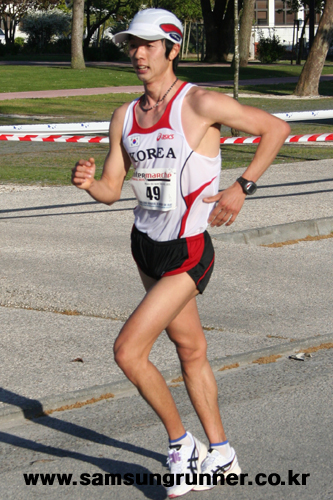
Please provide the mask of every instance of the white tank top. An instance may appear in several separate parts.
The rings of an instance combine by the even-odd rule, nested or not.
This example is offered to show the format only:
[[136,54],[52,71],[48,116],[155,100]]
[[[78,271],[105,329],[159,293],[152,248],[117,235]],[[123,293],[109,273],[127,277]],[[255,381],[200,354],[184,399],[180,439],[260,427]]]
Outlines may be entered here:
[[[207,221],[214,204],[203,203],[203,198],[217,194],[221,167],[221,157],[220,153],[214,158],[203,156],[192,150],[186,141],[181,120],[181,110],[184,97],[193,85],[185,82],[169,102],[163,116],[154,126],[147,128],[140,127],[135,116],[135,108],[139,102],[138,98],[130,104],[125,115],[122,139],[124,147],[130,158],[135,171],[133,178],[132,187],[139,184],[140,176],[149,176],[152,183],[146,182],[147,203],[134,191],[140,203],[134,210],[135,218],[135,225],[139,231],[146,233],[151,238],[156,241],[165,241],[197,235],[205,231],[208,225]],[[170,200],[159,209],[159,189],[160,185],[162,190],[166,186],[171,191]],[[155,184],[153,177],[164,177],[172,177],[172,182],[167,185],[165,181]],[[174,188],[169,186],[175,182]]]

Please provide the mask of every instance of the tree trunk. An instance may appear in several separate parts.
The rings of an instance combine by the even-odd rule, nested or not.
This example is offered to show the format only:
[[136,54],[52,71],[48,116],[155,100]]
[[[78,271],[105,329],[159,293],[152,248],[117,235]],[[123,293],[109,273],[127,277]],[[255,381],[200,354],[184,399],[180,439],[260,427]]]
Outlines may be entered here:
[[191,31],[192,23],[190,20],[189,24],[187,40],[186,49],[186,59],[188,56],[189,44]]
[[90,38],[89,36],[91,24],[90,21],[90,14],[91,0],[86,0],[86,5],[85,9],[86,13],[86,23],[87,35],[85,39],[83,41],[83,45],[84,49],[87,49],[89,46],[91,36]]
[[[234,99],[238,101],[239,79],[239,28],[238,5],[238,0],[234,0],[234,58],[233,62],[234,66],[234,84],[233,95]],[[233,137],[241,135],[238,130],[232,128],[231,131]]]
[[83,39],[84,17],[84,0],[73,0],[73,13],[72,22],[71,45],[71,69],[85,69],[85,64],[83,52]]
[[15,36],[15,32],[17,24],[17,22],[11,18],[3,17],[4,26],[5,40],[6,45],[12,45],[14,44]]
[[[85,13],[86,11],[86,21],[87,35],[83,42],[84,49],[86,49],[90,46],[91,39],[96,30],[99,30],[102,25],[113,15],[116,14],[122,5],[121,0],[118,0],[116,4],[113,7],[113,9],[108,11],[108,13],[101,17],[101,9],[99,12],[99,17],[92,25],[90,16],[91,12],[91,0],[86,0]],[[97,45],[98,47],[98,40]]]
[[254,16],[255,0],[243,0],[243,11],[240,22],[239,43],[239,53],[240,61],[239,63],[240,67],[246,67],[248,64],[250,44]]
[[307,23],[308,23],[310,14],[308,13],[304,21],[304,23],[302,29],[301,36],[299,42],[299,47],[298,56],[296,64],[300,66],[301,62],[303,55],[304,40],[306,27]]
[[327,54],[333,35],[333,0],[326,0],[326,2],[322,16],[319,23],[318,29],[306,62],[298,81],[294,94],[300,96],[318,96],[319,84],[320,78]]
[[[88,30],[88,23],[87,26],[87,35],[84,41],[84,48],[85,48],[89,47],[91,39],[96,30],[100,30],[100,27],[113,15],[113,11],[111,12],[110,12],[102,18],[99,18],[92,26],[91,24]],[[97,40],[97,45],[98,47],[98,43],[99,35],[98,33]]]
[[7,17],[3,18],[4,24],[5,42],[7,46],[8,45],[10,44],[10,35],[7,23],[7,18],[5,18]]
[[[233,1],[221,0],[216,0],[214,7],[212,11],[210,0],[201,0],[202,12],[204,21],[206,41],[206,52],[205,61],[216,62],[225,61],[233,46],[234,8]],[[241,0],[239,2],[239,8],[241,8]]]
[[239,27],[238,6],[238,0],[234,0],[234,85],[233,96],[235,100],[238,100],[239,80],[239,64],[240,60],[239,53],[239,30],[238,32]]

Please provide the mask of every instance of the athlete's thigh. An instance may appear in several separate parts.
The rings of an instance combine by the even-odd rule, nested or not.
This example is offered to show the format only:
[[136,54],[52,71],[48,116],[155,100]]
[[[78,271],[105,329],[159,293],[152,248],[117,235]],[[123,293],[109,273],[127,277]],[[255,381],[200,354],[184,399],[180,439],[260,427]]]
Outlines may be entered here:
[[148,276],[138,267],[138,270],[141,280],[146,291],[147,293],[149,289],[157,283],[157,280]]
[[[189,347],[192,348],[199,344],[199,345],[206,344],[206,339],[203,332],[197,306],[196,298],[192,298],[166,328],[167,333],[171,341],[175,344],[177,348],[185,348]],[[139,268],[138,269],[143,284],[147,292],[158,281],[148,276]]]
[[193,350],[203,348],[201,349],[206,349],[206,339],[202,327],[197,306],[196,298],[192,298],[175,318],[170,323],[166,329],[168,335],[170,339],[176,346],[178,351],[188,349]]
[[198,292],[195,284],[191,277],[186,273],[182,273],[177,275],[164,277],[155,283],[149,290],[142,301],[124,325],[116,341],[116,348],[120,347],[122,343],[126,343],[132,347],[136,353],[150,350],[153,344],[162,331],[168,326],[186,305],[188,302],[196,296]]

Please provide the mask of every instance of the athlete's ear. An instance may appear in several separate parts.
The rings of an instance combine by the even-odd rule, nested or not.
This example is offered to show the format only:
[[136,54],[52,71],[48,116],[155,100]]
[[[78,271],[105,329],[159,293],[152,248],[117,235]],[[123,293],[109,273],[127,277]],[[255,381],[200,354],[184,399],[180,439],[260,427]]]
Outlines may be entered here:
[[172,61],[177,57],[180,51],[181,45],[177,43],[175,43],[172,48],[168,57],[169,60]]

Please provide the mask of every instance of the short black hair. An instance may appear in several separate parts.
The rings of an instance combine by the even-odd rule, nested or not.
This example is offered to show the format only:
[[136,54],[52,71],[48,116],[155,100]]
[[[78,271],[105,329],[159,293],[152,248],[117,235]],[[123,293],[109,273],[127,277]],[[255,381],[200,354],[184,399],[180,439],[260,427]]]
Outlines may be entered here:
[[[166,51],[165,52],[165,57],[168,58],[171,51],[174,45],[175,44],[168,39],[164,39]],[[179,53],[174,60],[173,58],[172,64],[173,62],[173,70],[175,74],[176,72],[179,61]]]

